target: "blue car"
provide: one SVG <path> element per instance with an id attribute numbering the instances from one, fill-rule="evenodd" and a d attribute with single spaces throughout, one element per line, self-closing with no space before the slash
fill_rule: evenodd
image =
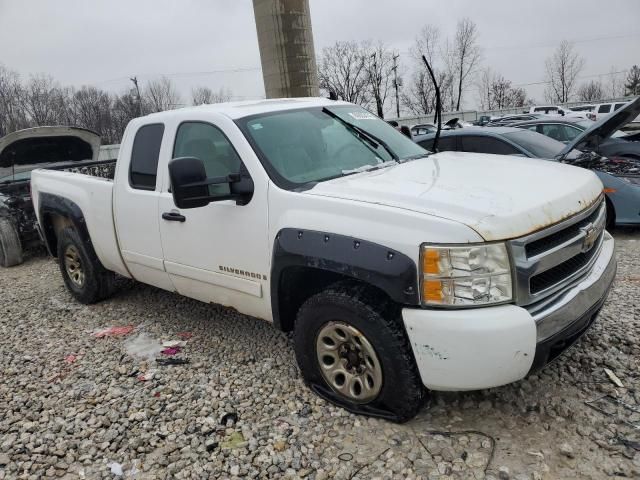
<path id="1" fill-rule="evenodd" d="M 472 127 L 453 130 L 442 131 L 437 146 L 438 151 L 455 151 L 510 155 L 558 161 L 593 170 L 603 183 L 607 202 L 607 227 L 626 225 L 640 225 L 640 161 L 630 158 L 606 158 L 597 153 L 599 145 L 620 128 L 632 121 L 640 114 L 640 96 L 633 101 L 613 114 L 599 121 L 576 137 L 572 142 L 566 144 L 532 131 L 509 127 Z M 436 133 L 414 137 L 414 140 L 424 148 L 433 151 Z"/>

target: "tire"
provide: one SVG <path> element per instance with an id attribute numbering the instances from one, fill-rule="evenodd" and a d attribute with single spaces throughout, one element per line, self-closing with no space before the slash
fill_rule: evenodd
<path id="1" fill-rule="evenodd" d="M 612 203 L 609 198 L 605 198 L 606 206 L 606 223 L 605 227 L 607 231 L 611 232 L 615 229 L 616 221 L 615 209 Z"/>
<path id="2" fill-rule="evenodd" d="M 115 278 L 114 274 L 103 267 L 90 244 L 83 242 L 75 229 L 67 227 L 58 234 L 57 251 L 58 261 L 65 285 L 72 295 L 80 302 L 86 304 L 94 303 L 109 297 L 113 293 Z"/>
<path id="3" fill-rule="evenodd" d="M 23 261 L 22 248 L 18 232 L 13 223 L 8 217 L 0 217 L 0 265 L 3 267 L 10 267 L 21 264 Z"/>
<path id="4" fill-rule="evenodd" d="M 295 354 L 304 380 L 320 396 L 354 413 L 381 417 L 400 423 L 409 420 L 415 416 L 423 404 L 425 393 L 410 345 L 403 326 L 399 306 L 387 299 L 381 299 L 380 293 L 364 285 L 349 280 L 335 284 L 308 299 L 298 311 L 294 333 Z M 341 344 L 336 328 L 345 331 L 350 340 Z M 342 357 L 350 342 L 356 353 Z M 362 356 L 360 363 L 356 368 L 357 360 L 358 351 Z M 334 348 L 326 337 L 337 342 Z M 373 350 L 372 359 L 368 355 L 370 346 Z M 340 374 L 344 380 L 339 387 Z M 336 363 L 328 362 L 330 356 Z M 360 340 L 354 338 L 360 334 Z M 365 381 L 369 387 L 363 387 Z"/>

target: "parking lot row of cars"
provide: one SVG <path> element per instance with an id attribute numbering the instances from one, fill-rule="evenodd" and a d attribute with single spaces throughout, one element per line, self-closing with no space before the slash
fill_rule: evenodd
<path id="1" fill-rule="evenodd" d="M 536 158 L 572 164 L 593 170 L 604 184 L 606 194 L 609 228 L 619 225 L 640 225 L 640 133 L 624 132 L 620 130 L 635 120 L 640 112 L 640 97 L 630 103 L 608 104 L 613 114 L 603 115 L 604 110 L 593 104 L 594 110 L 601 116 L 597 122 L 585 117 L 585 113 L 575 112 L 571 114 L 560 112 L 558 107 L 531 107 L 529 113 L 514 115 L 493 119 L 484 126 L 476 126 L 450 121 L 439 136 L 436 149 L 440 151 L 472 152 Z M 428 150 L 434 150 L 436 126 L 418 125 L 411 128 L 415 141 Z"/>

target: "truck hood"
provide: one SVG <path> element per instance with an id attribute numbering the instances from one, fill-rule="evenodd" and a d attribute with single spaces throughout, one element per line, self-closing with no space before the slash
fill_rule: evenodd
<path id="1" fill-rule="evenodd" d="M 82 161 L 83 160 L 98 160 L 98 156 L 101 140 L 99 135 L 93 131 L 82 128 L 65 126 L 45 126 L 26 129 L 11 133 L 0 139 L 0 168 L 23 166 L 29 166 L 34 168 L 45 163 Z"/>
<path id="2" fill-rule="evenodd" d="M 508 239 L 521 236 L 558 222 L 586 208 L 600 197 L 603 187 L 595 174 L 587 170 L 544 160 L 509 156 L 454 152 L 442 152 L 428 157 L 374 171 L 351 175 L 319 183 L 305 193 L 313 195 L 345 199 L 399 208 L 444 218 L 462 223 L 473 229 L 487 241 Z"/>
<path id="3" fill-rule="evenodd" d="M 575 149 L 583 151 L 597 151 L 599 146 L 613 134 L 617 130 L 634 121 L 634 119 L 640 115 L 640 96 L 620 109 L 596 122 L 588 129 L 584 131 L 579 135 L 563 149 L 559 156 L 560 160 L 564 159 L 568 153 Z"/>

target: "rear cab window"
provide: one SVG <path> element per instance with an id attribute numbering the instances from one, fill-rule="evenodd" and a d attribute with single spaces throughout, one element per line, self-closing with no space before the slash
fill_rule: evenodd
<path id="1" fill-rule="evenodd" d="M 609 113 L 611 109 L 611 104 L 606 104 L 604 105 L 600 105 L 598 109 L 598 113 Z"/>
<path id="2" fill-rule="evenodd" d="M 152 191 L 156 189 L 156 183 L 159 155 L 164 132 L 164 124 L 156 123 L 141 126 L 136 133 L 133 144 L 129 169 L 129 183 L 132 188 L 136 189 Z"/>

